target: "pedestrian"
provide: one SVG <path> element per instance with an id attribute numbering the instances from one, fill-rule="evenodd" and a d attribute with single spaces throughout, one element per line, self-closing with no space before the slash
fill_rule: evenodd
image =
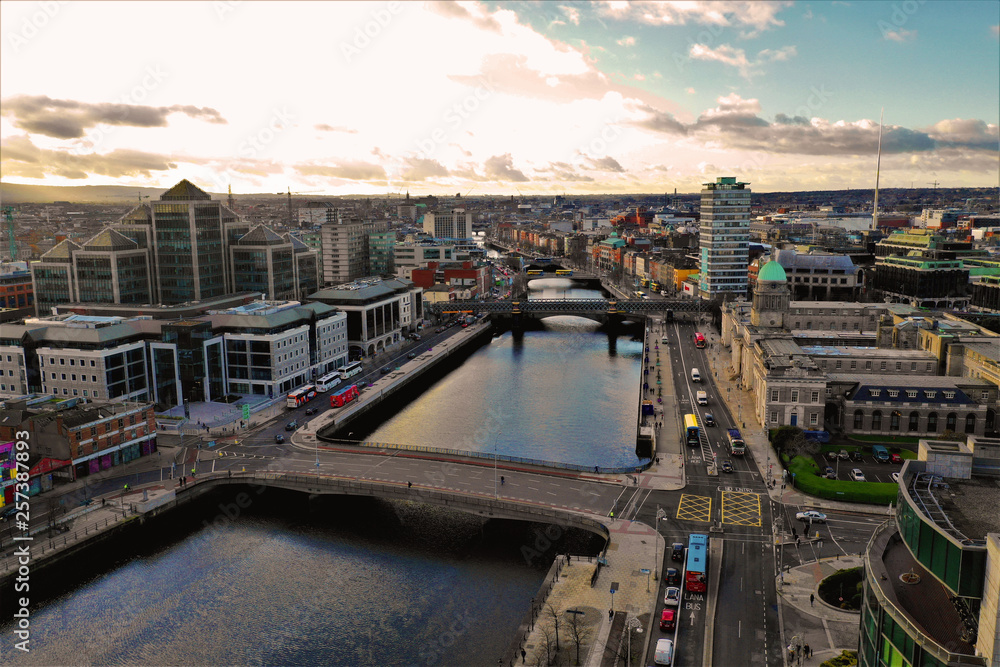
<path id="1" fill-rule="evenodd" d="M 597 466 L 595 466 L 594 472 L 597 473 L 599 473 L 599 467 Z"/>
<path id="2" fill-rule="evenodd" d="M 804 645 L 804 656 L 808 658 L 812 655 L 810 646 L 808 644 Z"/>
<path id="3" fill-rule="evenodd" d="M 814 605 L 814 601 L 815 597 L 814 594 L 810 594 L 810 605 L 811 607 Z"/>
<path id="4" fill-rule="evenodd" d="M 408 488 L 412 488 L 412 482 L 410 481 L 407 482 Z"/>
<path id="5" fill-rule="evenodd" d="M 613 609 L 609 609 L 609 620 L 613 620 L 614 613 Z"/>
<path id="6" fill-rule="evenodd" d="M 792 531 L 793 537 L 797 536 L 797 531 L 795 527 L 792 527 Z"/>
<path id="7" fill-rule="evenodd" d="M 522 657 L 522 664 L 526 663 L 525 662 L 526 656 L 526 652 L 524 648 L 521 648 L 520 652 Z"/>
<path id="8" fill-rule="evenodd" d="M 504 476 L 501 476 L 500 481 L 501 481 L 501 485 L 504 485 L 505 481 L 505 480 Z"/>

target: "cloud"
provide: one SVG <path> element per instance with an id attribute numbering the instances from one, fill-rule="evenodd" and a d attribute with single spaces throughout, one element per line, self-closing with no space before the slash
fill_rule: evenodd
<path id="1" fill-rule="evenodd" d="M 715 49 L 705 44 L 692 44 L 689 49 L 689 57 L 696 60 L 715 61 L 737 68 L 743 78 L 749 78 L 753 75 L 761 73 L 761 65 L 769 62 L 784 61 L 798 54 L 795 45 L 783 47 L 777 50 L 765 49 L 759 52 L 754 60 L 749 60 L 744 50 L 724 44 Z"/>
<path id="2" fill-rule="evenodd" d="M 314 125 L 314 129 L 325 132 L 338 132 L 352 134 L 357 134 L 357 130 L 344 127 L 340 126 L 332 126 L 324 123 Z"/>
<path id="3" fill-rule="evenodd" d="M 636 39 L 631 36 L 627 36 L 615 41 L 620 46 L 627 47 L 636 45 Z"/>
<path id="4" fill-rule="evenodd" d="M 996 37 L 1000 38 L 1000 24 L 990 26 L 990 30 L 993 36 Z"/>
<path id="5" fill-rule="evenodd" d="M 594 182 L 593 178 L 585 174 L 578 173 L 575 166 L 564 162 L 553 162 L 546 168 L 541 168 L 536 170 L 543 174 L 552 174 L 548 180 L 555 181 L 580 182 Z"/>
<path id="6" fill-rule="evenodd" d="M 364 181 L 377 180 L 383 180 L 387 178 L 384 168 L 380 165 L 358 161 L 346 161 L 335 165 L 322 165 L 308 164 L 298 165 L 294 167 L 297 172 L 305 176 L 322 176 Z"/>
<path id="7" fill-rule="evenodd" d="M 449 173 L 447 168 L 439 162 L 435 160 L 412 157 L 405 158 L 406 166 L 406 170 L 400 177 L 406 181 L 422 181 L 429 178 L 442 177 L 447 177 Z"/>
<path id="8" fill-rule="evenodd" d="M 643 0 L 631 2 L 616 2 L 607 0 L 598 4 L 599 13 L 607 18 L 623 21 L 637 21 L 653 25 L 683 25 L 690 23 L 730 27 L 751 27 L 756 32 L 784 25 L 784 21 L 777 18 L 777 14 L 784 9 L 792 6 L 792 2 L 785 0 L 778 2 L 765 2 L 726 0 L 698 0 L 678 2 L 664 2 L 656 0 Z"/>
<path id="9" fill-rule="evenodd" d="M 673 134 L 685 134 L 687 130 L 686 126 L 675 118 L 672 114 L 654 108 L 646 105 L 641 105 L 638 110 L 647 114 L 646 118 L 634 123 L 639 127 L 645 128 L 657 132 Z"/>
<path id="10" fill-rule="evenodd" d="M 444 16 L 470 22 L 477 27 L 486 30 L 502 34 L 502 26 L 494 17 L 487 14 L 479 13 L 475 14 L 466 7 L 468 6 L 449 1 L 443 1 L 439 2 L 429 2 L 424 5 L 432 11 Z"/>
<path id="11" fill-rule="evenodd" d="M 115 103 L 89 103 L 71 100 L 60 100 L 42 96 L 17 95 L 4 100 L 2 114 L 11 118 L 14 126 L 30 133 L 39 134 L 59 139 L 74 139 L 83 137 L 86 130 L 99 124 L 140 127 L 166 127 L 169 114 L 181 113 L 197 120 L 218 124 L 228 123 L 218 111 L 212 108 L 187 105 L 177 105 L 166 107 L 155 107 Z"/>
<path id="12" fill-rule="evenodd" d="M 580 14 L 579 10 L 571 6 L 559 5 L 558 8 L 563 11 L 566 16 L 567 20 L 575 25 L 580 25 Z"/>
<path id="13" fill-rule="evenodd" d="M 513 168 L 512 164 L 513 160 L 510 152 L 503 155 L 491 156 L 484 164 L 484 169 L 486 176 L 494 180 L 502 181 L 525 182 L 530 181 L 521 171 Z"/>
<path id="14" fill-rule="evenodd" d="M 688 87 L 685 92 L 689 94 L 695 94 L 696 92 L 696 90 L 692 87 Z"/>
<path id="15" fill-rule="evenodd" d="M 899 30 L 894 31 L 888 30 L 883 33 L 886 40 L 893 41 L 900 43 L 914 40 L 917 34 L 917 31 L 911 31 L 900 28 Z"/>
<path id="16" fill-rule="evenodd" d="M 49 150 L 36 147 L 27 135 L 18 135 L 2 141 L 2 170 L 5 177 L 19 176 L 29 178 L 44 178 L 48 176 L 55 176 L 71 179 L 85 179 L 94 174 L 116 178 L 131 177 L 153 178 L 153 173 L 177 169 L 178 164 L 168 157 L 129 149 L 120 149 L 104 154 L 77 154 L 66 151 Z"/>
<path id="17" fill-rule="evenodd" d="M 613 157 L 608 156 L 598 159 L 587 157 L 591 167 L 596 170 L 609 172 L 624 173 L 625 169 Z"/>

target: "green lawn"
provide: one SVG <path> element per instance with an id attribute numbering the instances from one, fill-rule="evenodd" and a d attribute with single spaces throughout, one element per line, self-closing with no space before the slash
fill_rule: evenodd
<path id="1" fill-rule="evenodd" d="M 896 501 L 898 493 L 898 485 L 894 483 L 868 482 L 856 482 L 844 480 L 832 480 L 819 476 L 820 469 L 811 457 L 795 456 L 788 466 L 790 474 L 794 474 L 794 486 L 802 492 L 822 498 L 850 502 L 856 502 L 887 505 Z"/>

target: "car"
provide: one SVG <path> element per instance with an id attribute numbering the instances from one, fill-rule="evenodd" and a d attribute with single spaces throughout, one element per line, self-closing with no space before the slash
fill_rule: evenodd
<path id="1" fill-rule="evenodd" d="M 824 469 L 824 474 L 823 476 L 829 479 L 836 479 L 837 475 L 835 471 L 832 467 L 828 466 Z"/>
<path id="2" fill-rule="evenodd" d="M 800 521 L 815 523 L 826 523 L 827 517 L 824 513 L 813 510 L 808 510 L 796 513 L 795 518 Z"/>
<path id="3" fill-rule="evenodd" d="M 825 454 L 825 458 L 828 460 L 836 460 L 837 456 L 836 452 L 832 451 L 827 451 Z"/>
<path id="4" fill-rule="evenodd" d="M 722 471 L 726 473 L 734 473 L 734 468 L 730 460 L 724 460 L 721 465 Z"/>
<path id="5" fill-rule="evenodd" d="M 468 323 L 463 322 L 461 325 L 461 328 L 466 328 L 468 327 Z"/>
<path id="6" fill-rule="evenodd" d="M 305 413 L 307 416 L 316 414 L 318 412 L 318 408 L 314 407 L 310 407 L 306 409 Z"/>
<path id="7" fill-rule="evenodd" d="M 671 558 L 674 561 L 682 561 L 684 556 L 684 550 L 685 548 L 683 543 L 673 543 L 672 547 Z"/>
<path id="8" fill-rule="evenodd" d="M 862 482 L 866 481 L 864 474 L 860 469 L 855 469 L 850 470 L 849 477 L 854 481 Z"/>
<path id="9" fill-rule="evenodd" d="M 279 444 L 284 443 L 285 439 L 284 435 L 282 434 L 275 434 L 274 439 L 275 443 Z"/>
<path id="10" fill-rule="evenodd" d="M 364 381 L 360 381 L 356 385 L 359 391 L 367 387 L 368 387 L 368 382 Z"/>
<path id="11" fill-rule="evenodd" d="M 383 374 L 387 374 L 391 372 L 392 372 L 393 368 L 390 366 L 385 366 L 381 368 L 380 372 Z"/>
<path id="12" fill-rule="evenodd" d="M 414 359 L 418 356 L 417 353 L 413 352 L 411 352 L 406 355 L 408 359 Z"/>
<path id="13" fill-rule="evenodd" d="M 847 460 L 849 459 L 849 455 L 847 451 L 847 450 L 842 449 L 838 454 L 838 458 L 841 460 Z"/>
<path id="14" fill-rule="evenodd" d="M 298 427 L 297 420 L 291 420 L 293 421 L 287 423 L 285 426 L 285 431 L 293 431 L 297 429 Z"/>
<path id="15" fill-rule="evenodd" d="M 680 586 L 681 580 L 680 571 L 676 568 L 671 567 L 666 569 L 665 574 L 665 582 L 667 586 Z"/>
<path id="16" fill-rule="evenodd" d="M 676 610 L 672 609 L 663 609 L 659 625 L 661 631 L 669 631 L 675 629 L 676 623 Z"/>
<path id="17" fill-rule="evenodd" d="M 680 595 L 680 587 L 671 587 L 666 588 L 664 599 L 664 605 L 676 607 L 679 605 Z"/>
<path id="18" fill-rule="evenodd" d="M 898 483 L 899 479 L 899 474 L 898 472 L 894 472 L 890 474 L 890 475 L 892 482 L 897 483 Z"/>
<path id="19" fill-rule="evenodd" d="M 710 413 L 705 413 L 704 417 L 705 425 L 706 427 L 711 426 L 716 426 L 716 422 L 713 415 Z"/>
<path id="20" fill-rule="evenodd" d="M 443 327 L 439 327 L 435 330 L 436 332 L 437 333 L 441 333 L 445 331 L 445 327 L 441 326 Z"/>
<path id="21" fill-rule="evenodd" d="M 664 638 L 657 641 L 654 653 L 654 662 L 656 665 L 669 666 L 672 664 L 673 652 L 673 643 L 671 639 Z"/>
<path id="22" fill-rule="evenodd" d="M 411 335 L 411 339 L 415 341 L 419 341 L 421 340 L 421 336 L 418 334 L 415 333 Z"/>
<path id="23" fill-rule="evenodd" d="M 890 462 L 893 463 L 897 464 L 902 463 L 902 458 L 900 454 L 896 453 L 891 453 L 890 456 Z"/>
<path id="24" fill-rule="evenodd" d="M 851 452 L 851 460 L 858 462 L 863 462 L 864 458 L 862 452 L 858 450 L 854 450 L 856 451 Z"/>

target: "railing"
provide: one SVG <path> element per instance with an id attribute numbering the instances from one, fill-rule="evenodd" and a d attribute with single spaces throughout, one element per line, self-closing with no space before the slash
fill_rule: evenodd
<path id="1" fill-rule="evenodd" d="M 923 629 L 911 622 L 910 616 L 892 603 L 882 590 L 881 586 L 872 573 L 886 569 L 881 563 L 877 568 L 873 569 L 871 560 L 873 557 L 881 559 L 883 551 L 876 551 L 879 540 L 884 540 L 883 550 L 892 537 L 884 538 L 886 531 L 896 529 L 895 519 L 890 518 L 877 527 L 869 541 L 865 553 L 865 568 L 869 581 L 869 585 L 882 607 L 905 631 L 921 649 L 931 654 L 938 660 L 951 667 L 965 665 L 985 667 L 984 658 L 968 654 L 952 653 L 931 638 L 925 635 Z M 901 652 L 903 647 L 897 647 Z"/>
<path id="2" fill-rule="evenodd" d="M 619 467 L 586 466 L 578 464 L 554 462 L 515 456 L 501 455 L 496 455 L 486 452 L 450 449 L 430 446 L 397 444 L 393 443 L 363 442 L 317 437 L 322 441 L 333 444 L 374 449 L 389 449 L 393 450 L 456 456 L 509 463 L 514 463 L 587 472 L 593 471 L 598 474 L 611 474 L 636 473 L 644 471 L 652 464 L 652 460 L 646 460 L 638 465 Z"/>

